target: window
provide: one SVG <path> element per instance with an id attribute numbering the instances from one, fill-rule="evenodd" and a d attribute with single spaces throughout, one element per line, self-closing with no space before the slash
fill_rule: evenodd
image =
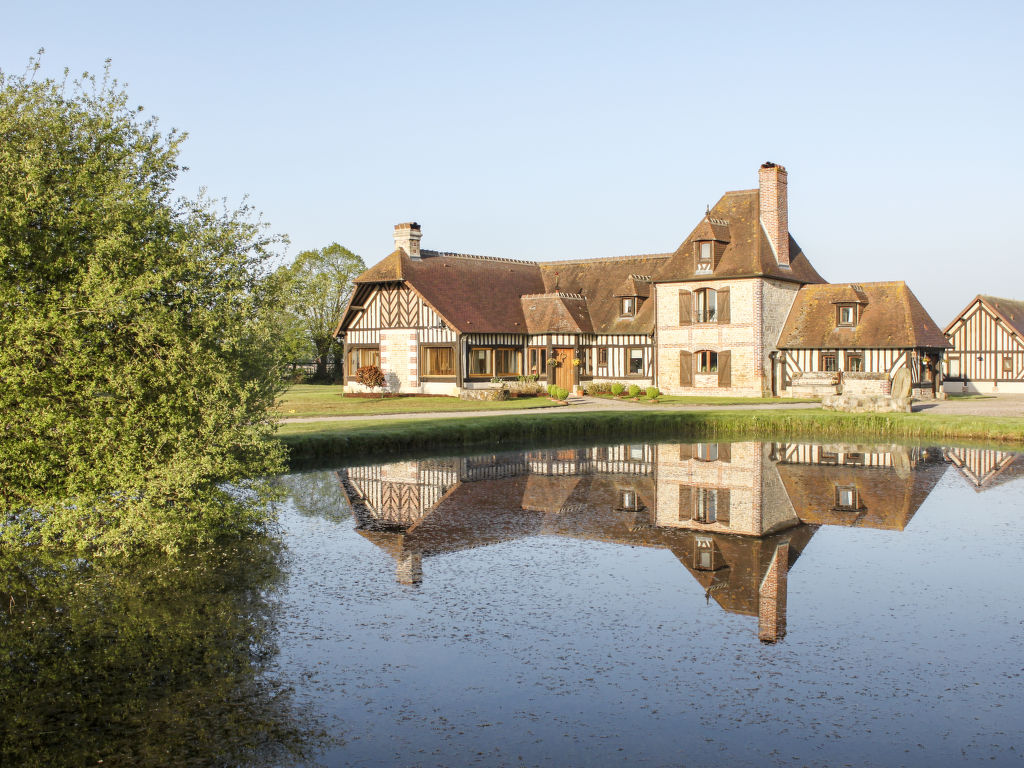
<path id="1" fill-rule="evenodd" d="M 717 570 L 717 565 L 716 551 L 715 549 L 713 539 L 706 536 L 697 536 L 694 540 L 694 567 L 698 570 Z"/>
<path id="2" fill-rule="evenodd" d="M 821 353 L 821 370 L 827 372 L 834 372 L 838 371 L 837 361 L 837 357 L 835 353 Z"/>
<path id="3" fill-rule="evenodd" d="M 519 371 L 519 354 L 518 350 L 507 348 L 494 349 L 495 370 L 495 374 L 499 376 L 518 375 Z"/>
<path id="4" fill-rule="evenodd" d="M 421 376 L 455 376 L 455 352 L 453 347 L 424 347 L 421 353 Z"/>
<path id="5" fill-rule="evenodd" d="M 713 265 L 713 244 L 709 241 L 698 243 L 697 256 L 697 261 L 696 272 L 708 272 L 712 271 Z"/>
<path id="6" fill-rule="evenodd" d="M 1013 368 L 1013 363 L 1011 355 L 1004 355 L 1002 359 L 1002 372 L 1007 373 L 1012 372 Z"/>
<path id="7" fill-rule="evenodd" d="M 718 489 L 702 488 L 695 489 L 693 518 L 696 522 L 707 523 L 713 523 L 717 521 L 718 515 Z"/>
<path id="8" fill-rule="evenodd" d="M 856 310 L 854 306 L 850 305 L 842 305 L 838 307 L 838 325 L 843 326 L 852 326 L 856 324 Z"/>
<path id="9" fill-rule="evenodd" d="M 630 445 L 628 448 L 629 459 L 632 461 L 642 461 L 644 458 L 644 445 Z"/>
<path id="10" fill-rule="evenodd" d="M 948 378 L 955 379 L 960 378 L 961 372 L 961 363 L 959 355 L 949 355 L 947 360 L 948 370 Z"/>
<path id="11" fill-rule="evenodd" d="M 699 443 L 696 447 L 696 458 L 702 461 L 717 461 L 718 457 L 718 443 Z"/>
<path id="12" fill-rule="evenodd" d="M 643 371 L 643 350 L 639 348 L 631 348 L 629 351 L 629 375 L 642 375 Z"/>
<path id="13" fill-rule="evenodd" d="M 484 348 L 471 348 L 469 354 L 469 360 L 468 371 L 469 375 L 491 375 L 492 371 L 492 350 Z"/>
<path id="14" fill-rule="evenodd" d="M 546 366 L 547 352 L 546 348 L 540 347 L 533 347 L 528 350 L 529 374 L 541 376 L 546 375 Z"/>
<path id="15" fill-rule="evenodd" d="M 696 352 L 696 371 L 699 373 L 716 373 L 718 370 L 718 353 L 713 351 L 705 350 Z"/>
<path id="16" fill-rule="evenodd" d="M 636 298 L 632 297 L 624 297 L 621 299 L 620 312 L 620 316 L 634 316 L 636 311 Z"/>
<path id="17" fill-rule="evenodd" d="M 847 465 L 860 466 L 864 465 L 864 457 L 863 453 L 857 452 L 851 452 L 849 453 L 845 453 L 843 463 Z"/>
<path id="18" fill-rule="evenodd" d="M 598 363 L 597 363 L 599 367 L 606 367 L 608 364 L 608 348 L 599 348 L 597 352 L 598 352 Z"/>
<path id="19" fill-rule="evenodd" d="M 635 491 L 631 490 L 620 490 L 620 508 L 627 510 L 638 510 L 638 499 Z"/>
<path id="20" fill-rule="evenodd" d="M 372 365 L 379 366 L 380 362 L 380 355 L 378 347 L 359 347 L 350 349 L 348 361 L 348 375 L 353 377 L 359 368 Z"/>
<path id="21" fill-rule="evenodd" d="M 845 510 L 854 510 L 859 509 L 859 495 L 856 486 L 852 485 L 846 486 L 835 485 L 835 508 Z"/>
<path id="22" fill-rule="evenodd" d="M 846 358 L 846 371 L 860 372 L 864 370 L 863 354 L 853 354 L 847 353 Z"/>
<path id="23" fill-rule="evenodd" d="M 695 316 L 694 321 L 698 323 L 710 323 L 716 321 L 717 299 L 717 292 L 713 289 L 706 288 L 695 291 Z"/>

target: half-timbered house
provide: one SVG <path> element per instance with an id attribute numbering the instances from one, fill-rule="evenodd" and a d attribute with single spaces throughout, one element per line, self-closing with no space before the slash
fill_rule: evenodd
<path id="1" fill-rule="evenodd" d="M 990 296 L 979 295 L 972 300 L 944 330 L 952 347 L 947 354 L 945 364 L 945 391 L 954 393 L 1024 393 L 1024 302 Z"/>
<path id="2" fill-rule="evenodd" d="M 655 385 L 668 394 L 751 395 L 802 395 L 794 380 L 817 377 L 835 392 L 845 373 L 849 381 L 875 378 L 881 391 L 900 368 L 908 368 L 917 393 L 931 392 L 941 374 L 941 357 L 948 342 L 904 283 L 826 284 L 793 238 L 788 229 L 788 174 L 782 166 L 766 162 L 759 170 L 759 188 L 725 193 L 672 253 L 539 263 L 420 249 L 421 227 L 414 222 L 395 226 L 395 251 L 361 276 L 337 332 L 346 347 L 346 386 L 356 391 L 355 370 L 370 363 L 379 364 L 395 392 L 454 395 L 491 387 L 491 381 L 531 374 L 569 390 L 590 380 Z"/>

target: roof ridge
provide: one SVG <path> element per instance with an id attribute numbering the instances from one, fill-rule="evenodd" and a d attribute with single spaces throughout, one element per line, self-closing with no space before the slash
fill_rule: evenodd
<path id="1" fill-rule="evenodd" d="M 559 290 L 551 292 L 532 294 L 525 294 L 521 295 L 520 299 L 553 298 L 566 298 L 586 300 L 586 296 L 580 293 L 568 292 Z"/>
<path id="2" fill-rule="evenodd" d="M 423 249 L 421 253 L 429 258 L 438 257 L 442 257 L 459 258 L 522 264 L 533 265 L 537 265 L 539 262 L 526 260 L 501 257 L 496 257 L 483 255 L 471 254 Z"/>
<path id="3" fill-rule="evenodd" d="M 669 253 L 634 254 L 608 257 L 599 257 L 583 259 L 569 259 L 553 261 L 535 262 L 540 266 L 559 265 L 557 266 L 576 264 L 606 262 L 635 259 L 670 258 L 675 252 Z"/>

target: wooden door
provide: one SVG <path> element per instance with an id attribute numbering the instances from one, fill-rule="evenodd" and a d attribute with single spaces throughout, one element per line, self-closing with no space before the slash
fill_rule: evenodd
<path id="1" fill-rule="evenodd" d="M 572 364 L 574 352 L 573 348 L 557 348 L 553 350 L 553 356 L 560 363 L 555 368 L 555 379 L 554 383 L 559 387 L 571 392 L 574 386 L 574 368 Z"/>

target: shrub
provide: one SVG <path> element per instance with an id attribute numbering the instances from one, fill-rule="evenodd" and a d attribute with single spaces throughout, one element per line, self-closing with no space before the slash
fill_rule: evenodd
<path id="1" fill-rule="evenodd" d="M 623 384 L 618 382 L 616 382 L 611 384 L 610 391 L 613 396 L 618 397 L 622 394 L 625 388 Z"/>
<path id="2" fill-rule="evenodd" d="M 646 389 L 646 394 L 647 398 L 654 400 L 660 396 L 660 391 L 656 386 L 651 386 Z"/>
<path id="3" fill-rule="evenodd" d="M 557 388 L 555 384 L 547 384 L 547 391 L 550 397 L 555 397 L 556 391 Z"/>
<path id="4" fill-rule="evenodd" d="M 386 383 L 386 379 L 385 375 L 379 367 L 375 365 L 359 367 L 356 372 L 356 380 L 361 384 L 372 389 L 378 387 L 381 389 L 381 395 L 383 399 Z"/>
<path id="5" fill-rule="evenodd" d="M 556 399 L 562 401 L 566 401 L 569 395 L 569 390 L 562 388 L 556 388 Z"/>
<path id="6" fill-rule="evenodd" d="M 634 398 L 639 396 L 641 392 L 641 388 L 637 385 L 633 384 L 629 386 L 628 393 L 631 398 Z"/>

